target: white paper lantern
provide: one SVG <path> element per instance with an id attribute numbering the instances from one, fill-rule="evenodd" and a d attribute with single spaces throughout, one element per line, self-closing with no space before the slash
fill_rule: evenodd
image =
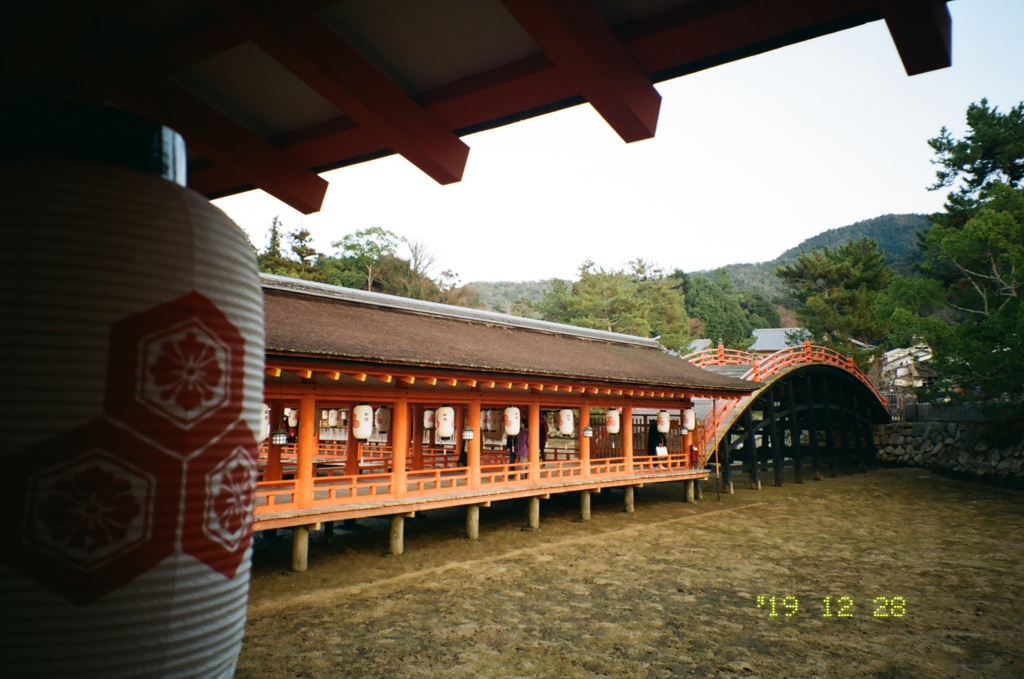
<path id="1" fill-rule="evenodd" d="M 557 418 L 557 427 L 560 434 L 565 435 L 571 435 L 573 431 L 573 411 L 570 409 L 562 409 L 558 411 Z"/>
<path id="2" fill-rule="evenodd" d="M 620 430 L 620 412 L 616 409 L 611 409 L 606 412 L 605 418 L 606 430 L 608 434 L 618 434 Z"/>
<path id="3" fill-rule="evenodd" d="M 365 440 L 369 438 L 372 432 L 374 415 L 372 407 L 364 403 L 354 407 L 350 420 L 350 424 L 353 438 L 360 440 Z"/>
<path id="4" fill-rule="evenodd" d="M 687 408 L 683 410 L 682 424 L 688 431 L 692 431 L 696 428 L 695 413 L 694 408 Z"/>
<path id="5" fill-rule="evenodd" d="M 5 618 L 3 676 L 155 676 L 232 677 L 242 640 L 248 590 L 257 462 L 256 435 L 261 432 L 264 356 L 262 293 L 251 246 L 242 231 L 206 199 L 154 170 L 153 160 L 184 161 L 184 148 L 176 134 L 118 110 L 88 107 L 70 111 L 57 104 L 33 111 L 22 101 L 9 106 L 0 133 L 0 232 L 5 236 L 0 261 L 0 368 L 3 379 L 0 458 L 5 464 L 3 519 L 11 526 L 0 554 L 0 588 Z M 139 163 L 117 153 L 127 138 L 141 141 Z M 59 154 L 64 144 L 79 151 L 65 161 Z M 96 144 L 96 154 L 82 153 L 82 145 Z M 92 521 L 71 521 L 89 510 Z"/>
<path id="6" fill-rule="evenodd" d="M 492 409 L 486 409 L 481 412 L 483 423 L 482 428 L 484 431 L 491 432 L 495 431 L 497 427 L 497 422 L 496 411 Z"/>
<path id="7" fill-rule="evenodd" d="M 423 425 L 425 430 L 431 430 L 435 428 L 435 411 L 431 409 L 426 409 L 428 410 L 424 410 L 423 417 Z"/>
<path id="8" fill-rule="evenodd" d="M 328 411 L 327 422 L 328 420 L 328 426 L 333 428 L 338 426 L 339 418 L 339 414 L 337 409 L 332 409 Z"/>
<path id="9" fill-rule="evenodd" d="M 391 420 L 391 414 L 389 410 L 386 406 L 380 406 L 375 412 L 374 421 L 377 431 L 381 433 L 387 433 L 389 429 Z"/>
<path id="10" fill-rule="evenodd" d="M 299 418 L 299 413 L 298 409 L 286 409 L 287 415 L 287 419 L 289 427 L 297 427 Z"/>
<path id="11" fill-rule="evenodd" d="M 455 427 L 455 415 L 454 408 L 447 406 L 443 406 L 438 409 L 436 415 L 437 425 L 437 436 L 444 438 L 450 437 L 454 435 Z"/>
<path id="12" fill-rule="evenodd" d="M 257 438 L 258 442 L 263 442 L 269 437 L 271 430 L 271 410 L 269 405 L 265 404 L 261 404 L 261 414 L 259 432 Z"/>
<path id="13" fill-rule="evenodd" d="M 517 436 L 521 428 L 520 413 L 519 408 L 514 406 L 509 406 L 504 411 L 504 432 L 506 436 Z"/>
<path id="14" fill-rule="evenodd" d="M 667 410 L 660 410 L 656 417 L 656 428 L 659 433 L 668 433 L 670 429 L 670 416 Z"/>

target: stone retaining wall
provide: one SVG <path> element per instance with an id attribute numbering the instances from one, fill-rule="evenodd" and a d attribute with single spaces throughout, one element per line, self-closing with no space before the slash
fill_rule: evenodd
<path id="1" fill-rule="evenodd" d="M 965 476 L 1016 488 L 1024 488 L 1024 441 L 1001 448 L 991 447 L 982 436 L 983 426 L 978 424 L 931 422 L 896 422 L 875 427 L 875 443 L 878 450 L 878 459 L 882 464 L 923 467 L 931 470 Z"/>

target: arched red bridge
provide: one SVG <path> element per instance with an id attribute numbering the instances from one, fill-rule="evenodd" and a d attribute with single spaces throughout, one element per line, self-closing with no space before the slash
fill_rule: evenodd
<path id="1" fill-rule="evenodd" d="M 875 453 L 872 424 L 889 422 L 885 400 L 850 357 L 806 341 L 802 346 L 791 347 L 766 356 L 718 347 L 686 355 L 684 359 L 702 368 L 760 382 L 763 386 L 748 397 L 737 400 L 696 402 L 699 422 L 696 434 L 700 465 L 717 465 L 727 493 L 732 491 L 733 463 L 739 463 L 741 469 L 749 473 L 752 488 L 760 488 L 759 471 L 771 463 L 775 485 L 781 485 L 785 466 L 792 465 L 797 483 L 802 483 L 808 461 L 815 479 L 823 478 L 823 469 L 836 476 L 841 468 L 864 471 Z"/>

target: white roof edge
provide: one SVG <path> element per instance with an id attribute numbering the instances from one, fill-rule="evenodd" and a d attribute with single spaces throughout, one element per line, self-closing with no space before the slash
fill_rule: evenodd
<path id="1" fill-rule="evenodd" d="M 287 291 L 295 291 L 314 296 L 396 309 L 411 312 L 537 331 L 586 338 L 615 343 L 644 346 L 649 348 L 664 349 L 657 339 L 648 338 L 533 319 L 495 312 L 407 298 L 276 275 L 260 273 L 261 285 L 265 288 Z"/>

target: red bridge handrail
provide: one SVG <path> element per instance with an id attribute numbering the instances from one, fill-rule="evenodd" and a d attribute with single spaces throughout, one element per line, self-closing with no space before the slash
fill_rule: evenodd
<path id="1" fill-rule="evenodd" d="M 855 364 L 852 356 L 845 356 L 831 349 L 805 341 L 802 346 L 789 347 L 763 357 L 745 351 L 726 349 L 720 344 L 717 348 L 694 352 L 682 358 L 699 367 L 718 365 L 743 365 L 748 363 L 751 367 L 741 378 L 761 382 L 794 366 L 829 365 L 845 370 L 862 382 L 879 400 L 884 407 L 886 401 L 877 388 Z M 724 425 L 731 413 L 745 399 L 730 399 L 719 402 L 697 427 L 696 434 L 699 455 L 697 468 L 704 466 L 717 445 L 720 428 Z"/>

